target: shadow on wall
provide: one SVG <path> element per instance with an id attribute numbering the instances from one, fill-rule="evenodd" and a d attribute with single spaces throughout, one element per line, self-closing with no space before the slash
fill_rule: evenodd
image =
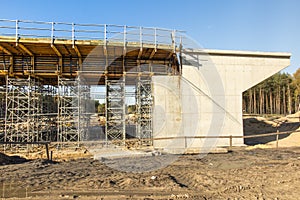
<path id="1" fill-rule="evenodd" d="M 274 133 L 278 130 L 281 132 L 291 131 L 295 131 L 296 130 L 300 127 L 300 123 L 298 122 L 282 122 L 278 124 L 278 128 L 276 122 L 263 120 L 259 120 L 256 118 L 248 118 L 243 120 L 243 124 L 244 136 L 256 135 L 257 134 L 262 135 L 268 133 Z M 245 144 L 248 145 L 265 144 L 276 140 L 276 135 L 272 136 L 261 137 L 251 138 L 245 138 L 244 141 Z M 279 139 L 287 138 L 286 137 L 290 135 L 288 134 L 281 134 L 283 135 L 279 135 Z"/>

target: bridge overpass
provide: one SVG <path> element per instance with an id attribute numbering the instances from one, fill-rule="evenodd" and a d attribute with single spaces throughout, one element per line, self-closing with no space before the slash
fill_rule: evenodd
<path id="1" fill-rule="evenodd" d="M 141 139 L 140 145 L 157 147 L 196 148 L 204 146 L 228 145 L 228 141 L 191 141 L 183 143 L 183 141 L 153 141 L 152 138 L 204 135 L 242 135 L 242 92 L 289 65 L 290 53 L 280 53 L 200 49 L 187 38 L 183 31 L 155 28 L 98 24 L 81 24 L 57 22 L 43 22 L 15 20 L 0 20 L 0 74 L 2 117 L 0 135 L 4 141 L 30 142 L 39 141 L 75 142 L 79 143 L 85 140 L 123 141 L 127 138 L 134 137 Z M 95 101 L 91 98 L 91 87 L 101 86 L 105 105 L 105 124 L 99 125 L 91 124 L 91 119 L 96 114 L 92 108 Z M 135 88 L 133 94 L 136 110 L 133 130 L 128 128 L 126 97 L 129 87 Z M 242 145 L 243 141 L 236 139 L 233 144 Z"/>

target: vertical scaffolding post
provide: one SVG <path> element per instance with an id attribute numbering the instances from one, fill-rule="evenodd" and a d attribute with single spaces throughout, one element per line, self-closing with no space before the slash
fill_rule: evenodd
<path id="1" fill-rule="evenodd" d="M 126 108 L 125 101 L 125 77 L 124 75 L 121 79 L 117 80 L 111 80 L 106 77 L 105 85 L 106 87 L 106 128 L 105 126 L 106 134 L 106 141 L 115 140 L 121 140 L 125 141 L 126 135 L 126 130 L 125 117 L 126 113 L 125 106 Z"/>
<path id="2" fill-rule="evenodd" d="M 139 75 L 136 88 L 137 90 L 136 94 L 137 114 L 138 119 L 137 120 L 137 132 L 136 134 L 141 141 L 141 145 L 144 146 L 148 146 L 152 145 L 153 132 L 152 129 L 152 111 L 153 99 L 152 95 L 151 78 L 146 79 L 142 79 Z M 147 139 L 145 140 L 142 139 Z"/>
<path id="3" fill-rule="evenodd" d="M 6 103 L 6 86 L 5 84 L 2 88 L 0 85 L 0 141 L 4 141 L 5 133 L 5 119 Z"/>

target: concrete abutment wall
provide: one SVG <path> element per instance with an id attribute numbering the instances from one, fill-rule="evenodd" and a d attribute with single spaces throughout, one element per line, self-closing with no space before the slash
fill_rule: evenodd
<path id="1" fill-rule="evenodd" d="M 241 51 L 206 50 L 203 56 L 203 51 L 187 53 L 185 58 L 191 57 L 193 61 L 183 65 L 182 72 L 182 77 L 178 76 L 152 76 L 153 86 L 154 105 L 153 122 L 153 134 L 154 138 L 168 137 L 193 136 L 243 136 L 242 103 L 242 93 L 248 89 L 290 65 L 290 53 L 284 53 L 257 52 Z M 154 147 L 170 149 L 197 148 L 209 149 L 213 146 L 229 146 L 229 139 L 187 139 L 168 140 L 154 141 Z M 243 138 L 233 139 L 233 145 L 239 146 L 244 144 Z M 198 62 L 199 66 L 195 66 L 195 62 Z"/>

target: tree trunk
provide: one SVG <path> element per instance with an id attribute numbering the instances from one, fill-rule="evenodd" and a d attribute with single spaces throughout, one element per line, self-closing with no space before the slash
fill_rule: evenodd
<path id="1" fill-rule="evenodd" d="M 292 112 L 291 101 L 291 95 L 290 86 L 288 83 L 287 88 L 288 102 L 288 106 L 287 104 L 288 110 L 288 111 L 289 116 Z"/>
<path id="2" fill-rule="evenodd" d="M 276 100 L 276 114 L 280 114 L 280 105 L 281 107 L 280 100 L 280 85 L 277 89 Z"/>
<path id="3" fill-rule="evenodd" d="M 268 99 L 267 92 L 264 94 L 266 95 L 265 98 L 265 105 L 266 113 L 269 114 L 270 114 L 269 104 Z"/>
<path id="4" fill-rule="evenodd" d="M 272 91 L 270 91 L 270 97 L 269 95 L 270 99 L 270 114 L 273 114 L 273 102 Z"/>
<path id="5" fill-rule="evenodd" d="M 254 114 L 257 114 L 257 109 L 256 96 L 256 91 L 254 87 L 253 92 L 253 105 L 254 111 L 253 109 Z"/>
<path id="6" fill-rule="evenodd" d="M 283 92 L 282 90 L 283 94 L 283 98 L 282 103 L 283 103 L 282 108 L 283 106 L 282 110 L 283 108 L 282 112 L 285 116 L 286 114 L 286 104 L 287 104 L 286 100 L 286 96 L 285 85 L 283 88 Z"/>
<path id="7" fill-rule="evenodd" d="M 260 86 L 259 88 L 259 114 L 262 114 L 262 101 L 261 103 L 262 97 L 262 90 Z"/>
<path id="8" fill-rule="evenodd" d="M 253 113 L 253 109 L 252 108 L 253 104 L 252 95 L 252 89 L 249 89 L 249 113 Z"/>

